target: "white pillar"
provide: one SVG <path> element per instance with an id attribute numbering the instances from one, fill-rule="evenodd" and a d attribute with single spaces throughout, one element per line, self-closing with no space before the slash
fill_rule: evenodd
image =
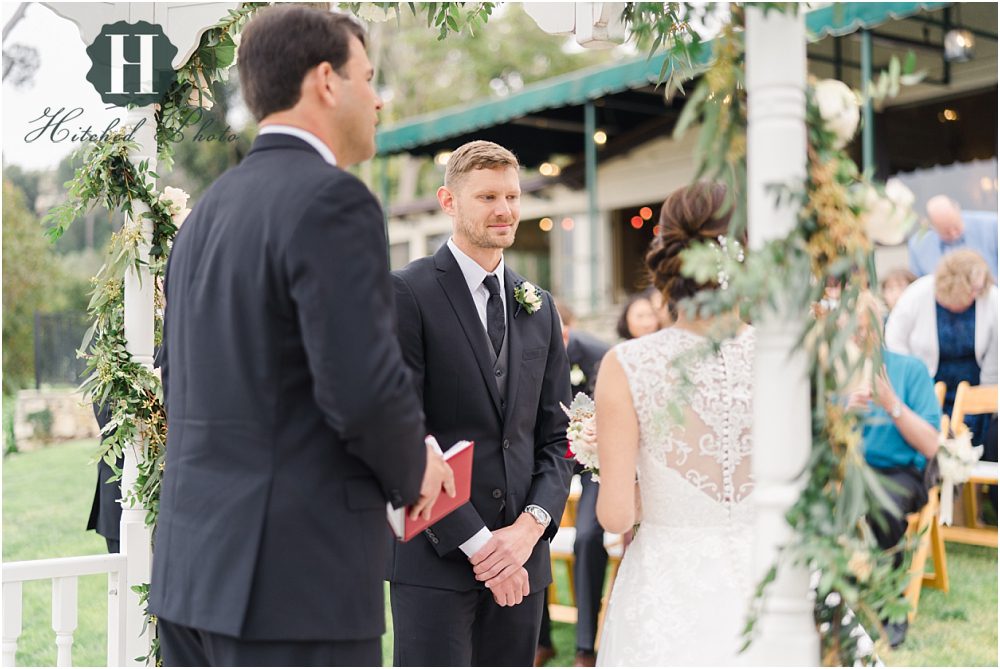
<path id="1" fill-rule="evenodd" d="M 792 184 L 800 187 L 805 178 L 807 137 L 805 122 L 806 46 L 803 12 L 794 15 L 746 7 L 746 77 L 748 96 L 748 213 L 750 246 L 757 249 L 769 240 L 786 236 L 796 224 L 794 205 L 777 207 L 774 196 L 764 190 L 770 184 Z M 793 537 L 784 515 L 797 499 L 806 482 L 803 474 L 811 448 L 811 413 L 807 358 L 803 352 L 792 352 L 806 314 L 782 307 L 758 321 L 754 375 L 754 414 L 753 421 L 755 494 L 759 510 L 755 534 L 754 569 L 760 579 L 775 562 L 779 548 Z M 818 666 L 820 651 L 807 570 L 781 563 L 776 581 L 769 585 L 748 657 L 755 665 Z"/>
<path id="2" fill-rule="evenodd" d="M 142 666 L 134 658 L 148 655 L 151 641 L 151 629 L 142 630 L 145 618 L 143 606 L 139 602 L 139 595 L 131 590 L 133 586 L 150 583 L 151 573 L 151 530 L 146 524 L 147 509 L 125 499 L 126 491 L 133 490 L 138 474 L 138 462 L 144 455 L 144 444 L 129 444 L 124 450 L 124 463 L 121 483 L 123 494 L 120 528 L 120 550 L 126 557 L 126 592 L 118 595 L 126 597 L 125 636 L 125 662 L 131 666 Z M 138 256 L 143 262 L 138 271 L 132 266 L 127 270 L 125 278 L 125 332 L 128 350 L 134 360 L 151 369 L 153 362 L 154 306 L 154 284 L 148 268 L 148 260 L 152 234 L 152 221 L 139 217 L 149 209 L 143 204 L 136 202 L 133 206 L 135 215 L 127 217 L 125 226 L 141 226 L 143 240 L 140 245 Z M 140 126 L 133 136 L 138 146 L 130 158 L 134 166 L 147 159 L 151 172 L 156 170 L 155 112 L 152 106 L 129 110 L 126 124 L 132 128 Z"/>

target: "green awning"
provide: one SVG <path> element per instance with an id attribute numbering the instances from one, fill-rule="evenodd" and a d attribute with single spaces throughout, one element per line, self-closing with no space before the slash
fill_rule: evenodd
<path id="1" fill-rule="evenodd" d="M 650 59 L 642 57 L 627 62 L 584 69 L 527 86 L 520 92 L 505 98 L 486 101 L 471 105 L 465 104 L 411 118 L 382 128 L 377 134 L 377 152 L 381 155 L 395 154 L 442 142 L 451 138 L 472 133 L 549 109 L 579 106 L 587 101 L 657 83 L 667 54 L 660 54 Z M 814 40 L 829 36 L 841 36 L 863 28 L 869 28 L 889 20 L 904 18 L 923 10 L 934 10 L 953 4 L 948 2 L 843 2 L 813 10 L 806 14 L 807 31 Z"/>
<path id="2" fill-rule="evenodd" d="M 932 11 L 946 7 L 954 3 L 947 2 L 838 2 L 825 7 L 812 10 L 806 14 L 806 28 L 811 37 L 818 39 L 829 36 L 842 36 L 864 28 L 870 28 L 890 20 L 906 18 L 922 10 Z"/>
<path id="3" fill-rule="evenodd" d="M 477 104 L 457 106 L 410 118 L 403 122 L 388 126 L 377 134 L 377 149 L 379 154 L 394 154 L 426 144 L 492 126 L 547 109 L 579 105 L 606 95 L 658 82 L 666 54 L 661 54 L 649 59 L 644 57 L 610 66 L 598 66 L 573 72 L 529 85 L 518 93 L 502 99 L 485 101 Z"/>

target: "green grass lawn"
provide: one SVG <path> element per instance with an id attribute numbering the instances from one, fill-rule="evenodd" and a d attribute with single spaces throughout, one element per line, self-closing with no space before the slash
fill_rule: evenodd
<path id="1" fill-rule="evenodd" d="M 97 442 L 88 439 L 28 453 L 16 453 L 3 458 L 3 550 L 3 562 L 102 553 L 105 549 L 103 538 L 84 530 L 96 481 L 96 465 L 88 464 Z M 951 589 L 947 594 L 924 588 L 918 615 L 904 647 L 884 654 L 882 658 L 888 666 L 997 666 L 998 623 L 997 606 L 997 550 L 951 544 L 946 545 Z M 49 666 L 55 663 L 56 652 L 51 624 L 51 583 L 41 581 L 24 586 L 23 629 L 16 660 L 20 666 Z M 79 624 L 74 643 L 74 665 L 81 666 L 106 664 L 106 577 L 96 576 L 79 579 Z M 558 653 L 549 666 L 571 666 L 574 659 L 575 630 L 573 625 L 553 623 L 552 637 Z M 386 613 L 389 630 L 383 640 L 384 664 L 392 664 L 391 618 Z M 565 574 L 556 573 L 564 592 Z"/>

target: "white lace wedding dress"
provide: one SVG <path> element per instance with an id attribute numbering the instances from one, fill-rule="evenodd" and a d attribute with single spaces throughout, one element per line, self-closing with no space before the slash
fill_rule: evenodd
<path id="1" fill-rule="evenodd" d="M 638 462 L 642 515 L 636 538 L 626 551 L 611 597 L 600 642 L 597 665 L 602 666 L 740 665 L 741 634 L 754 584 L 751 569 L 753 506 L 751 470 L 752 362 L 754 335 L 750 327 L 722 345 L 720 351 L 697 356 L 709 346 L 708 340 L 686 330 L 671 328 L 618 345 L 615 350 L 627 376 L 640 428 Z"/>

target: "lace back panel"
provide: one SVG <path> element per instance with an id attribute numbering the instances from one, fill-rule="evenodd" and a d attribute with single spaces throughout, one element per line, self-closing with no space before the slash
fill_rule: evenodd
<path id="1" fill-rule="evenodd" d="M 752 493 L 751 452 L 753 330 L 748 328 L 715 350 L 708 339 L 680 328 L 671 328 L 618 345 L 615 350 L 627 376 L 640 428 L 638 465 L 643 508 L 643 521 L 672 526 L 730 522 L 740 503 Z"/>

